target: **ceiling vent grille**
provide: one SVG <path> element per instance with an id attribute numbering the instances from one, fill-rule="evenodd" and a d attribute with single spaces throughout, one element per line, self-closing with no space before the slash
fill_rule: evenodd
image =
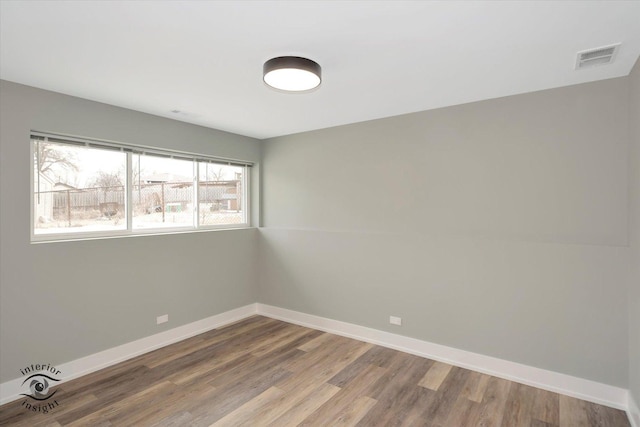
<path id="1" fill-rule="evenodd" d="M 613 62 L 619 50 L 620 44 L 618 44 L 582 51 L 577 53 L 577 57 L 575 69 L 577 70 L 591 67 L 599 65 L 609 64 Z"/>

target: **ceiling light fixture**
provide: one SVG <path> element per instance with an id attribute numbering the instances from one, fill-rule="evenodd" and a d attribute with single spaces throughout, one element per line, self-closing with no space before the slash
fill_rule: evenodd
<path id="1" fill-rule="evenodd" d="M 320 85 L 321 81 L 321 68 L 319 64 L 309 59 L 291 56 L 284 56 L 271 59 L 264 63 L 263 72 L 263 78 L 265 83 L 273 88 L 289 92 L 300 92 L 312 90 Z"/>

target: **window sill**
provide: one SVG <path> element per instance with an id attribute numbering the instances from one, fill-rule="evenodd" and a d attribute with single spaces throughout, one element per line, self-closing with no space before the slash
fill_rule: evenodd
<path id="1" fill-rule="evenodd" d="M 64 234 L 56 235 L 54 239 L 51 235 L 42 236 L 40 235 L 32 236 L 30 244 L 37 244 L 56 243 L 82 241 L 126 238 L 139 237 L 162 236 L 168 236 L 184 234 L 198 233 L 234 231 L 254 229 L 258 227 L 247 225 L 239 226 L 235 226 L 210 228 L 188 229 L 159 229 L 121 233 L 98 234 L 94 233 Z"/>

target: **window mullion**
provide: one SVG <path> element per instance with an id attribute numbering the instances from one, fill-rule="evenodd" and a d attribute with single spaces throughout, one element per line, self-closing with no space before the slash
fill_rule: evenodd
<path id="1" fill-rule="evenodd" d="M 250 224 L 250 215 L 251 209 L 249 197 L 249 182 L 251 178 L 250 175 L 250 168 L 245 166 L 243 171 L 241 183 L 242 183 L 242 207 L 244 216 L 243 221 L 246 224 Z"/>
<path id="2" fill-rule="evenodd" d="M 127 231 L 131 232 L 133 228 L 132 224 L 133 222 L 133 168 L 132 153 L 128 152 L 126 156 L 126 168 L 127 172 L 126 177 L 125 205 L 126 209 L 127 227 Z"/>
<path id="3" fill-rule="evenodd" d="M 193 186 L 194 190 L 193 198 L 194 204 L 193 212 L 194 214 L 194 228 L 200 228 L 199 217 L 200 219 L 199 213 L 199 209 L 200 205 L 199 200 L 199 176 L 200 178 L 199 169 L 199 162 L 193 161 L 195 175 L 193 180 L 194 184 Z"/>

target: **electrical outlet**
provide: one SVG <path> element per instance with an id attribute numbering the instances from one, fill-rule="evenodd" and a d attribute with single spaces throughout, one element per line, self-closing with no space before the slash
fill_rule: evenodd
<path id="1" fill-rule="evenodd" d="M 168 322 L 168 314 L 166 314 L 157 317 L 157 324 L 161 324 L 167 322 Z"/>
<path id="2" fill-rule="evenodd" d="M 390 324 L 401 326 L 402 324 L 402 319 L 399 317 L 394 316 L 390 316 L 389 319 Z"/>

